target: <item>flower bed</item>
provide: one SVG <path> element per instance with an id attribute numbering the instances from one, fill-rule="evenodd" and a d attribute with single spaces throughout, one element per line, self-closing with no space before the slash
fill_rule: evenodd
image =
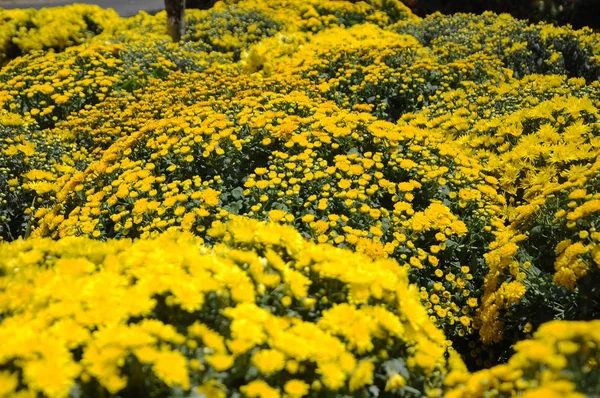
<path id="1" fill-rule="evenodd" d="M 93 7 L 74 6 L 40 13 L 75 20 L 94 14 L 105 27 L 93 35 L 81 34 L 62 47 L 42 46 L 13 58 L 6 49 L 0 80 L 0 236 L 3 240 L 0 281 L 8 289 L 0 302 L 0 331 L 17 340 L 16 326 L 29 328 L 31 338 L 50 332 L 57 355 L 54 362 L 43 346 L 27 340 L 20 351 L 0 350 L 0 370 L 8 390 L 60 396 L 70 393 L 168 396 L 174 394 L 241 394 L 247 396 L 312 396 L 388 394 L 457 394 L 507 361 L 546 321 L 585 321 L 599 318 L 600 294 L 593 281 L 598 271 L 598 158 L 600 118 L 600 37 L 594 33 L 525 23 L 496 14 L 416 17 L 397 0 L 359 2 L 222 2 L 209 11 L 188 10 L 188 33 L 178 45 L 168 42 L 164 13 L 122 19 Z M 281 331 L 319 334 L 336 353 L 322 361 L 318 348 L 305 355 L 285 352 L 273 340 Z M 256 342 L 237 341 L 236 311 L 255 315 Z M 113 298 L 88 306 L 83 287 L 116 277 L 102 293 Z M 47 365 L 61 368 L 62 382 L 51 386 L 35 375 Z M 139 346 L 118 342 L 119 333 L 144 336 Z M 139 294 L 139 304 L 120 307 L 112 303 Z M 514 387 L 516 392 L 540 387 L 528 382 Z M 574 377 L 572 392 L 589 393 Z M 14 32 L 6 36 L 7 43 L 21 43 Z M 378 325 L 355 331 L 350 324 Z M 12 22 L 22 11 L 5 11 Z M 65 328 L 73 328 L 73 337 L 64 338 Z"/>

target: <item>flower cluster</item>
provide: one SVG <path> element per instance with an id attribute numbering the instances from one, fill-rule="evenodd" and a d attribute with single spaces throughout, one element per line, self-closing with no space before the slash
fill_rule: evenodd
<path id="1" fill-rule="evenodd" d="M 79 4 L 70 6 L 53 9 L 44 9 L 37 11 L 33 9 L 0 10 L 0 17 L 3 21 L 0 30 L 0 64 L 2 65 L 11 60 L 35 50 L 49 50 L 62 51 L 68 47 L 76 45 L 86 41 L 99 34 L 111 35 L 118 27 L 119 17 L 113 9 L 105 10 L 93 5 Z"/>
<path id="2" fill-rule="evenodd" d="M 408 114 L 403 117 L 409 124 L 430 129 L 441 128 L 455 137 L 455 142 L 460 142 L 464 148 L 481 161 L 488 171 L 498 179 L 500 188 L 511 203 L 521 204 L 523 199 L 531 200 L 546 183 L 560 181 L 562 173 L 572 166 L 592 162 L 596 159 L 600 142 L 595 134 L 600 122 L 598 110 L 600 106 L 600 80 L 587 84 L 583 78 L 568 78 L 562 75 L 531 75 L 522 79 L 499 85 L 487 83 L 476 86 L 472 84 L 444 96 L 444 100 L 452 103 L 453 113 L 449 115 L 443 101 L 431 105 L 419 113 Z"/>
<path id="3" fill-rule="evenodd" d="M 398 33 L 407 33 L 418 39 L 421 44 L 433 49 L 440 58 L 448 61 L 461 59 L 477 53 L 489 55 L 502 61 L 503 65 L 512 71 L 514 78 L 521 78 L 533 74 L 562 74 L 585 77 L 590 82 L 597 80 L 600 72 L 597 43 L 592 30 L 588 28 L 573 30 L 567 27 L 558 27 L 543 23 L 528 26 L 527 21 L 515 19 L 506 14 L 498 15 L 486 11 L 481 15 L 473 15 L 457 14 L 450 16 L 434 14 L 415 22 L 400 21 L 394 28 Z"/>
<path id="4" fill-rule="evenodd" d="M 216 4 L 216 9 L 224 8 L 230 5 L 237 5 L 258 10 L 278 21 L 285 25 L 287 31 L 300 31 L 317 32 L 324 29 L 339 26 L 349 27 L 357 24 L 372 23 L 382 26 L 386 26 L 404 20 L 419 20 L 402 2 L 394 0 L 369 0 L 362 2 L 332 2 L 317 0 L 298 1 L 294 0 L 286 0 L 278 2 L 263 0 L 248 2 L 241 0 L 227 0 Z"/>
<path id="5" fill-rule="evenodd" d="M 588 320 L 600 317 L 599 263 L 600 165 L 600 37 L 590 31 L 531 24 L 494 14 L 415 17 L 397 0 L 356 2 L 311 0 L 255 1 L 227 0 L 208 10 L 186 12 L 188 32 L 180 43 L 169 42 L 165 12 L 124 19 L 89 5 L 38 11 L 8 11 L 0 81 L 0 239 L 10 241 L 0 248 L 0 339 L 16 343 L 0 350 L 0 392 L 54 396 L 118 394 L 125 396 L 291 396 L 442 395 L 452 388 L 457 395 L 487 379 L 487 389 L 535 393 L 548 380 L 526 375 L 519 385 L 493 381 L 505 371 L 492 365 L 520 357 L 524 339 L 551 320 Z M 586 367 L 569 368 L 575 375 L 559 391 L 585 393 Z M 53 38 L 47 18 L 75 29 Z M 535 344 L 552 346 L 545 337 Z"/>
<path id="6" fill-rule="evenodd" d="M 304 396 L 308 394 L 353 393 L 375 389 L 382 391 L 435 393 L 452 365 L 446 362 L 447 345 L 443 333 L 428 320 L 415 287 L 408 284 L 407 271 L 392 260 L 372 260 L 365 255 L 306 241 L 292 228 L 236 216 L 227 224 L 216 223 L 208 232 L 215 244 L 208 246 L 192 234 L 170 233 L 151 240 L 111 240 L 104 243 L 87 238 L 33 239 L 2 244 L 0 252 L 0 338 L 11 343 L 0 350 L 0 393 L 9 394 L 20 392 L 41 393 L 49 397 L 65 397 L 75 388 L 91 396 L 122 392 L 143 395 L 180 388 L 214 396 L 227 396 L 240 391 L 247 396 Z"/>
<path id="7" fill-rule="evenodd" d="M 276 75 L 265 83 L 275 87 L 254 100 L 251 96 L 262 82 L 228 71 L 214 70 L 212 79 L 205 80 L 205 89 L 190 93 L 173 90 L 173 85 L 181 85 L 181 74 L 176 74 L 148 89 L 125 115 L 133 113 L 148 115 L 142 126 L 137 120 L 125 121 L 118 131 L 99 122 L 110 114 L 114 121 L 122 101 L 107 101 L 79 114 L 86 122 L 74 118 L 56 126 L 55 130 L 63 130 L 67 124 L 81 137 L 86 137 L 90 163 L 55 192 L 55 198 L 47 207 L 39 206 L 34 215 L 39 222 L 34 235 L 60 237 L 83 234 L 98 238 L 151 237 L 173 226 L 203 235 L 213 221 L 226 219 L 229 214 L 244 214 L 261 219 L 289 223 L 310 238 L 367 253 L 374 258 L 395 257 L 411 269 L 411 280 L 426 288 L 422 295 L 433 320 L 458 339 L 473 333 L 473 314 L 484 275 L 483 264 L 484 242 L 493 240 L 492 232 L 501 224 L 496 215 L 503 200 L 495 190 L 496 179 L 485 176 L 475 160 L 457 151 L 425 130 L 379 121 L 368 113 L 345 110 L 324 99 L 318 107 L 307 96 L 296 91 L 286 93 Z M 174 100 L 192 102 L 186 108 L 174 102 L 171 113 L 151 122 L 155 110 Z M 238 103 L 232 107 L 224 90 L 237 92 Z M 398 159 L 398 145 L 405 146 L 403 161 Z M 228 78 L 230 82 L 225 89 L 220 83 Z"/>
<path id="8" fill-rule="evenodd" d="M 529 397 L 564 397 L 579 398 L 596 395 L 600 392 L 597 380 L 600 375 L 600 369 L 598 361 L 600 347 L 599 320 L 585 322 L 554 321 L 543 324 L 530 340 L 521 341 L 515 344 L 515 354 L 504 364 L 470 374 L 456 372 L 448 376 L 446 384 L 453 387 L 446 397 L 485 397 L 489 396 L 506 397 L 520 396 Z"/>
<path id="9" fill-rule="evenodd" d="M 526 204 L 516 207 L 513 223 L 498 235 L 485 256 L 489 271 L 485 279 L 481 310 L 481 337 L 484 342 L 500 342 L 506 333 L 524 336 L 544 322 L 554 319 L 597 319 L 600 315 L 600 291 L 594 281 L 598 277 L 600 266 L 600 235 L 596 230 L 600 214 L 600 196 L 598 192 L 600 181 L 600 164 L 597 160 L 585 166 L 574 165 L 561 173 L 565 181 L 561 183 L 546 183 L 534 198 Z"/>

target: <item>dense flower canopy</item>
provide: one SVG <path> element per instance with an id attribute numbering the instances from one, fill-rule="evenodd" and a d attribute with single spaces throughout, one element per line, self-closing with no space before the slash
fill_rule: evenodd
<path id="1" fill-rule="evenodd" d="M 11 343 L 0 347 L 0 396 L 244 396 L 248 397 L 357 396 L 475 396 L 527 394 L 597 394 L 598 362 L 600 291 L 595 281 L 600 271 L 600 36 L 594 32 L 525 22 L 496 14 L 416 17 L 398 1 L 225 1 L 207 11 L 187 10 L 188 32 L 179 44 L 166 35 L 166 13 L 121 19 L 113 12 L 84 4 L 51 9 L 0 11 L 0 213 L 0 340 Z"/>

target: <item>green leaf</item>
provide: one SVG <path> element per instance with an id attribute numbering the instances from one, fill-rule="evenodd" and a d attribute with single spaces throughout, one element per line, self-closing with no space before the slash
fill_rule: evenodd
<path id="1" fill-rule="evenodd" d="M 71 387 L 69 394 L 69 398 L 79 398 L 82 396 L 82 392 L 80 387 L 77 385 L 75 385 Z"/>
<path id="2" fill-rule="evenodd" d="M 285 212 L 289 211 L 289 209 L 286 205 L 282 203 L 277 203 L 277 202 L 272 205 L 272 207 L 273 209 L 287 211 Z"/>
<path id="3" fill-rule="evenodd" d="M 408 386 L 404 386 L 399 390 L 401 396 L 408 396 L 413 395 L 419 397 L 423 396 L 422 395 L 422 393 L 418 390 L 412 387 Z"/>
<path id="4" fill-rule="evenodd" d="M 240 211 L 243 205 L 242 201 L 238 200 L 239 201 L 233 202 L 231 203 L 223 206 L 223 208 L 229 212 L 231 214 L 239 214 Z"/>
<path id="5" fill-rule="evenodd" d="M 232 190 L 231 191 L 231 195 L 236 199 L 242 199 L 244 196 L 244 189 L 241 187 L 237 187 Z"/>
<path id="6" fill-rule="evenodd" d="M 402 358 L 392 359 L 387 361 L 383 363 L 383 367 L 386 371 L 388 375 L 399 374 L 406 379 L 410 378 L 410 373 L 406 365 L 406 361 Z"/>

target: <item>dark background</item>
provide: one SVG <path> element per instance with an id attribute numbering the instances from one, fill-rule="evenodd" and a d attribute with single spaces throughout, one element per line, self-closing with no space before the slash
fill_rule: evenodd
<path id="1" fill-rule="evenodd" d="M 533 22 L 545 21 L 561 25 L 569 24 L 578 29 L 587 26 L 596 30 L 600 29 L 600 0 L 402 0 L 416 15 L 423 16 L 439 11 L 444 14 L 451 14 L 459 12 L 474 13 L 479 14 L 485 11 L 492 11 L 498 13 L 508 13 L 519 19 L 527 19 Z M 186 0 L 187 8 L 209 8 L 214 4 L 215 0 Z"/>
<path id="2" fill-rule="evenodd" d="M 423 16 L 439 11 L 445 14 L 450 14 L 458 12 L 481 13 L 488 10 L 498 13 L 508 13 L 519 19 L 527 19 L 533 22 L 545 21 L 554 23 L 559 25 L 570 24 L 577 29 L 587 26 L 596 30 L 600 29 L 600 0 L 402 0 L 416 15 Z"/>

